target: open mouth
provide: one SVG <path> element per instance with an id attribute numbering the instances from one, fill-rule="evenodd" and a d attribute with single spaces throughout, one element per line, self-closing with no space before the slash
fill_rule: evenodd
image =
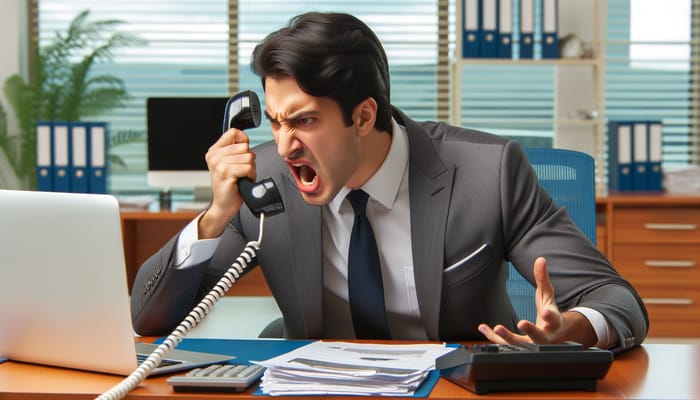
<path id="1" fill-rule="evenodd" d="M 294 163 L 289 165 L 293 173 L 298 184 L 299 189 L 304 192 L 311 192 L 315 191 L 318 185 L 318 176 L 316 171 L 311 167 L 305 164 L 301 163 Z"/>

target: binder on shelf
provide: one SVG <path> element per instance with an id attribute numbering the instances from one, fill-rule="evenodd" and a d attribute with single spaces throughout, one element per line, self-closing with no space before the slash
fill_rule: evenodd
<path id="1" fill-rule="evenodd" d="M 662 159 L 663 137 L 663 127 L 661 121 L 649 121 L 647 126 L 648 138 L 648 164 L 647 168 L 648 176 L 647 186 L 649 191 L 662 191 Z"/>
<path id="2" fill-rule="evenodd" d="M 534 25 L 535 17 L 534 0 L 520 0 L 520 29 L 519 52 L 519 57 L 522 59 L 531 59 L 534 55 Z"/>
<path id="3" fill-rule="evenodd" d="M 644 191 L 648 190 L 648 180 L 649 180 L 647 171 L 648 161 L 648 144 L 647 125 L 645 122 L 635 121 L 633 124 L 633 133 L 632 144 L 633 142 L 632 177 L 633 182 L 632 184 L 634 191 Z"/>
<path id="4" fill-rule="evenodd" d="M 462 5 L 462 58 L 475 58 L 480 56 L 480 44 L 481 40 L 480 23 L 480 0 L 463 0 Z"/>
<path id="5" fill-rule="evenodd" d="M 69 124 L 65 122 L 53 122 L 53 172 L 53 191 L 58 192 L 71 192 L 69 167 L 70 165 L 70 147 Z"/>
<path id="6" fill-rule="evenodd" d="M 73 192 L 84 193 L 89 193 L 87 169 L 88 153 L 89 155 L 88 146 L 87 127 L 86 123 L 76 122 L 70 124 L 71 161 L 69 170 L 70 172 L 70 179 L 71 189 Z"/>
<path id="7" fill-rule="evenodd" d="M 106 165 L 106 151 L 107 131 L 105 123 L 91 122 L 88 125 L 88 132 L 87 139 L 89 144 L 88 159 L 88 170 L 89 174 L 88 185 L 90 193 L 107 194 Z"/>
<path id="8" fill-rule="evenodd" d="M 52 124 L 49 122 L 38 122 L 36 125 L 36 163 L 37 185 L 37 190 L 42 191 L 53 191 L 53 163 Z"/>
<path id="9" fill-rule="evenodd" d="M 608 124 L 608 187 L 611 192 L 618 192 L 630 191 L 633 189 L 632 182 L 632 127 L 629 122 L 611 121 Z"/>
<path id="10" fill-rule="evenodd" d="M 498 0 L 481 0 L 481 38 L 480 56 L 484 58 L 497 58 L 499 53 L 499 45 L 498 36 L 499 32 L 498 23 Z"/>
<path id="11" fill-rule="evenodd" d="M 498 24 L 498 58 L 512 58 L 513 28 L 512 30 L 513 22 L 513 16 L 512 12 L 513 0 L 498 0 L 498 13 L 499 17 Z"/>
<path id="12" fill-rule="evenodd" d="M 554 59 L 558 58 L 558 0 L 542 0 L 542 58 L 547 59 Z"/>

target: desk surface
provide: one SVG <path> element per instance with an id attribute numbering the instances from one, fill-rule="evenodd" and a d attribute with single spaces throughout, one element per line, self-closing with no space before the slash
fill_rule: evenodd
<path id="1" fill-rule="evenodd" d="M 646 344 L 640 347 L 618 356 L 605 378 L 599 381 L 596 392 L 544 392 L 494 393 L 483 396 L 476 395 L 444 379 L 439 380 L 430 395 L 429 399 L 483 398 L 488 400 L 509 399 L 694 399 L 700 399 L 700 344 Z M 120 382 L 122 377 L 34 365 L 9 361 L 0 365 L 0 399 L 84 399 L 93 398 Z M 156 377 L 148 379 L 128 395 L 127 399 L 168 399 L 175 398 L 198 399 L 235 398 L 246 399 L 262 399 L 253 395 L 251 390 L 242 394 L 181 393 L 175 394 L 165 382 L 167 377 Z"/>

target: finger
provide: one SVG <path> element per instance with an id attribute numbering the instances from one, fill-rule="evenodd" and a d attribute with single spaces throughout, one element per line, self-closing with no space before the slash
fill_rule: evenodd
<path id="1" fill-rule="evenodd" d="M 522 320 L 518 322 L 518 329 L 524 333 L 534 343 L 549 343 L 549 338 L 545 332 L 530 321 L 526 320 Z"/>
<path id="2" fill-rule="evenodd" d="M 485 324 L 480 324 L 478 327 L 479 332 L 483 334 L 488 341 L 499 344 L 506 344 L 508 343 L 489 326 Z"/>
<path id="3" fill-rule="evenodd" d="M 542 294 L 549 297 L 553 297 L 554 293 L 553 287 L 549 278 L 547 267 L 546 259 L 543 257 L 538 257 L 535 261 L 533 269 L 535 279 L 537 287 L 542 290 Z"/>

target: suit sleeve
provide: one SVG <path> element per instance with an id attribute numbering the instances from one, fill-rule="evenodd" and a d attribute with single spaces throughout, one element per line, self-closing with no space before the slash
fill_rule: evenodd
<path id="1" fill-rule="evenodd" d="M 143 263 L 137 273 L 132 287 L 131 300 L 131 308 L 133 327 L 138 334 L 146 336 L 164 335 L 170 333 L 191 310 L 204 295 L 211 289 L 239 255 L 246 243 L 240 232 L 237 216 L 228 225 L 216 250 L 211 258 L 182 268 L 175 267 L 174 254 L 179 234 L 170 239 L 161 249 Z"/>
<path id="2" fill-rule="evenodd" d="M 557 207 L 544 189 L 540 187 L 536 176 L 520 146 L 514 142 L 510 142 L 505 146 L 501 164 L 501 182 L 503 225 L 503 233 L 507 243 L 506 256 L 526 279 L 534 284 L 533 267 L 536 257 L 543 256 L 547 259 L 548 270 L 555 292 L 556 302 L 562 311 L 578 306 L 588 307 L 599 311 L 618 334 L 619 341 L 612 350 L 620 351 L 639 345 L 646 336 L 648 328 L 648 318 L 646 310 L 637 292 L 616 270 L 570 219 L 565 209 Z"/>

